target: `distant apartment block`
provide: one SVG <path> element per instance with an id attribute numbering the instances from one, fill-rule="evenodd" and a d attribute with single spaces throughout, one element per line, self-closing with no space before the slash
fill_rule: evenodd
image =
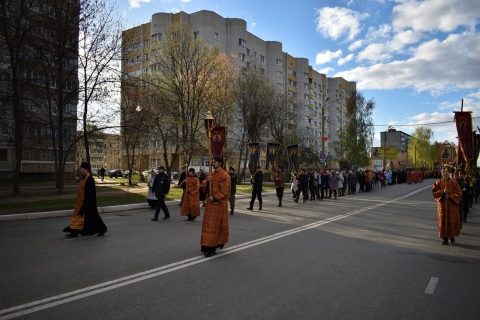
<path id="1" fill-rule="evenodd" d="M 284 50 L 280 41 L 266 41 L 247 31 L 247 24 L 245 20 L 236 18 L 224 18 L 214 12 L 202 10 L 191 14 L 180 12 L 175 14 L 169 13 L 154 13 L 149 22 L 125 31 L 124 35 L 129 34 L 122 59 L 122 72 L 133 77 L 140 77 L 148 71 L 150 66 L 148 59 L 151 41 L 161 41 L 167 25 L 177 22 L 185 22 L 189 24 L 194 35 L 202 37 L 207 44 L 214 46 L 218 46 L 223 52 L 237 56 L 240 62 L 255 59 L 261 64 L 281 89 L 285 91 L 293 100 L 297 107 L 291 110 L 289 129 L 294 130 L 302 137 L 303 144 L 312 148 L 319 154 L 335 156 L 331 144 L 338 138 L 337 131 L 348 124 L 349 119 L 346 108 L 347 100 L 356 89 L 356 83 L 348 81 L 342 78 L 329 78 L 324 74 L 315 71 L 306 58 L 293 57 Z"/>

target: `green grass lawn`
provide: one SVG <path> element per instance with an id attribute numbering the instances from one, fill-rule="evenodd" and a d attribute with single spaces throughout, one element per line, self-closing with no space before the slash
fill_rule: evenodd
<path id="1" fill-rule="evenodd" d="M 58 192 L 54 191 L 43 191 L 35 192 L 35 197 L 43 197 L 43 199 L 36 201 L 23 201 L 32 194 L 22 194 L 18 197 L 18 201 L 3 204 L 0 207 L 0 214 L 9 214 L 33 212 L 38 212 L 73 209 L 75 204 L 76 191 L 69 190 L 61 194 L 63 196 L 68 195 L 67 199 L 59 198 Z M 97 203 L 98 207 L 117 205 L 139 203 L 146 202 L 146 190 L 139 190 L 145 187 L 139 186 L 130 187 L 97 183 Z M 167 201 L 181 198 L 183 192 L 181 188 L 177 188 L 172 185 L 166 199 Z M 250 184 L 241 184 L 237 186 L 237 194 L 243 194 L 252 192 Z M 265 185 L 263 191 L 270 191 L 275 190 L 274 186 L 270 185 Z M 7 197 L 11 198 L 13 197 L 4 195 L 3 198 Z M 110 193 L 114 191 L 114 195 Z"/>

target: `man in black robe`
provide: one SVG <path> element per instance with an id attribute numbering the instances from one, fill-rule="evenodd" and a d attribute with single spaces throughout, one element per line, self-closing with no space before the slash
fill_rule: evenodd
<path id="1" fill-rule="evenodd" d="M 70 238 L 76 238 L 80 234 L 83 236 L 97 234 L 97 236 L 102 236 L 107 232 L 107 228 L 98 213 L 96 197 L 96 191 L 94 178 L 90 174 L 90 163 L 82 162 L 80 169 L 81 180 L 80 180 L 77 194 L 77 198 L 73 216 L 70 225 L 63 230 L 65 232 L 70 232 L 66 236 Z"/>

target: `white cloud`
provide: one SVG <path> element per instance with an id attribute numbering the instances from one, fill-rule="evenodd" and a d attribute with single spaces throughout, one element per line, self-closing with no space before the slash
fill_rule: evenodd
<path id="1" fill-rule="evenodd" d="M 358 56 L 357 60 L 360 61 L 364 61 L 364 60 L 376 62 L 379 61 L 391 60 L 392 56 L 389 51 L 391 51 L 386 44 L 380 43 L 375 43 L 367 46 L 363 51 L 358 54 Z"/>
<path id="2" fill-rule="evenodd" d="M 413 88 L 418 92 L 427 91 L 435 95 L 459 89 L 476 89 L 480 87 L 480 79 L 478 75 L 480 71 L 480 55 L 480 34 L 466 33 L 464 34 L 452 34 L 442 41 L 436 39 L 422 44 L 412 51 L 412 58 L 402 61 L 395 61 L 388 63 L 380 63 L 366 67 L 358 67 L 352 70 L 341 72 L 336 75 L 357 82 L 357 89 L 380 89 Z M 381 48 L 376 52 L 381 52 Z M 372 56 L 374 51 L 372 47 Z"/>
<path id="3" fill-rule="evenodd" d="M 339 66 L 343 65 L 348 62 L 352 60 L 354 56 L 354 54 L 353 53 L 348 55 L 344 58 L 342 58 L 338 59 L 337 63 Z"/>
<path id="4" fill-rule="evenodd" d="M 366 14 L 362 14 L 347 8 L 343 8 L 337 7 L 333 8 L 329 7 L 325 7 L 317 10 L 318 17 L 315 21 L 317 24 L 317 31 L 327 37 L 327 36 L 335 40 L 346 34 L 347 40 L 353 40 L 360 31 L 361 29 L 360 24 L 360 20 L 364 19 L 370 15 Z"/>
<path id="5" fill-rule="evenodd" d="M 331 67 L 327 67 L 322 69 L 317 70 L 319 73 L 327 75 L 330 71 L 331 72 L 335 71 L 335 69 Z"/>
<path id="6" fill-rule="evenodd" d="M 480 14 L 480 7 L 477 1 L 452 0 L 419 1 L 403 0 L 399 4 L 393 8 L 393 26 L 396 31 L 411 29 L 421 31 L 432 31 L 439 30 L 445 32 L 455 31 L 458 26 L 467 26 L 473 31 L 477 22 L 478 17 Z"/>
<path id="7" fill-rule="evenodd" d="M 478 99 L 480 99 L 480 88 L 478 91 L 470 94 L 467 96 L 472 97 Z"/>
<path id="8" fill-rule="evenodd" d="M 191 0 L 182 0 L 180 1 L 186 3 L 191 2 Z"/>
<path id="9" fill-rule="evenodd" d="M 379 28 L 370 27 L 367 33 L 366 38 L 371 41 L 376 41 L 391 37 L 390 36 L 392 29 L 391 25 L 383 24 L 378 27 Z"/>
<path id="10" fill-rule="evenodd" d="M 365 41 L 363 40 L 357 40 L 354 42 L 348 47 L 349 51 L 354 51 L 362 46 L 363 46 Z"/>
<path id="11" fill-rule="evenodd" d="M 251 22 L 251 26 L 253 29 L 256 25 L 256 24 L 254 21 L 252 24 Z"/>
<path id="12" fill-rule="evenodd" d="M 323 64 L 332 61 L 333 59 L 340 58 L 342 55 L 342 50 L 338 50 L 335 52 L 329 51 L 331 50 L 327 50 L 320 53 L 317 53 L 315 62 L 317 63 L 315 64 Z"/>
<path id="13" fill-rule="evenodd" d="M 130 6 L 130 8 L 140 8 L 140 3 L 148 3 L 151 1 L 149 0 L 128 0 L 128 2 Z"/>

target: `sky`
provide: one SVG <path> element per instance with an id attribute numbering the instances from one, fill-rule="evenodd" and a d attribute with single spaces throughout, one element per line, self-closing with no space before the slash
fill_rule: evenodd
<path id="1" fill-rule="evenodd" d="M 375 124 L 374 146 L 380 146 L 380 133 L 392 125 L 396 130 L 412 134 L 418 125 L 433 129 L 435 141 L 457 142 L 453 111 L 460 111 L 463 99 L 463 111 L 472 111 L 473 128 L 480 127 L 480 6 L 477 0 L 305 0 L 290 1 L 286 0 L 263 1 L 255 0 L 117 0 L 118 11 L 126 18 L 128 28 L 149 22 L 152 14 L 159 12 L 175 13 L 183 11 L 189 14 L 201 10 L 211 10 L 225 18 L 239 18 L 247 21 L 247 30 L 265 41 L 282 41 L 284 51 L 297 58 L 307 58 L 314 69 L 331 77 L 340 76 L 349 81 L 357 81 L 357 90 L 362 92 L 367 99 L 373 99 L 376 104 L 372 117 Z"/>

